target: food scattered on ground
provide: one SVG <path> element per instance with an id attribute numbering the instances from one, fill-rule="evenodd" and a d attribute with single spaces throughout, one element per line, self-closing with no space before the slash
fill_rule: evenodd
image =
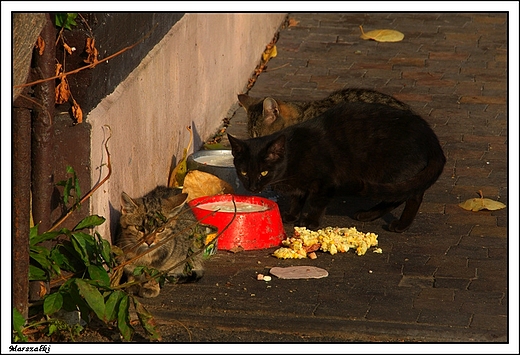
<path id="1" fill-rule="evenodd" d="M 266 275 L 262 274 L 257 274 L 257 280 L 261 281 L 265 281 L 267 282 L 272 280 L 271 276 Z"/>
<path id="2" fill-rule="evenodd" d="M 275 276 L 281 279 L 297 279 L 320 278 L 329 276 L 327 270 L 320 268 L 312 266 L 292 266 L 290 267 L 274 267 L 270 269 L 270 273 Z"/>
<path id="3" fill-rule="evenodd" d="M 351 248 L 355 249 L 358 255 L 364 255 L 368 249 L 378 245 L 378 235 L 373 233 L 364 233 L 360 232 L 354 227 L 349 228 L 329 227 L 315 231 L 308 230 L 304 227 L 294 227 L 294 235 L 281 242 L 284 247 L 277 249 L 274 253 L 275 257 L 283 259 L 297 259 L 317 256 L 313 252 L 319 250 L 330 253 L 332 256 L 338 252 L 346 252 Z M 381 248 L 377 248 L 374 252 L 378 253 L 382 252 Z"/>

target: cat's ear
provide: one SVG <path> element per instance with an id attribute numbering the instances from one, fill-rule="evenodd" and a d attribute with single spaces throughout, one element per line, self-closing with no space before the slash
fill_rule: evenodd
<path id="1" fill-rule="evenodd" d="M 268 162 L 276 162 L 283 159 L 285 155 L 285 147 L 286 139 L 285 135 L 282 135 L 278 137 L 269 145 L 269 147 L 267 151 L 267 155 L 265 160 Z"/>
<path id="2" fill-rule="evenodd" d="M 243 151 L 244 150 L 243 143 L 242 141 L 234 137 L 229 134 L 227 134 L 232 150 L 232 155 L 236 157 L 236 156 L 241 154 Z"/>
<path id="3" fill-rule="evenodd" d="M 240 103 L 246 111 L 247 112 L 252 105 L 256 104 L 259 100 L 255 98 L 253 98 L 245 94 L 239 94 L 238 97 L 238 99 Z"/>
<path id="4" fill-rule="evenodd" d="M 178 214 L 186 202 L 188 196 L 189 195 L 185 193 L 181 193 L 168 198 L 163 201 L 163 208 L 168 211 L 168 218 L 170 218 Z"/>
<path id="5" fill-rule="evenodd" d="M 275 122 L 279 115 L 280 110 L 277 101 L 274 99 L 269 97 L 263 100 L 263 113 L 264 123 L 270 125 L 274 122 Z"/>
<path id="6" fill-rule="evenodd" d="M 122 192 L 121 197 L 121 212 L 123 215 L 126 214 L 135 212 L 137 210 L 138 206 L 132 198 L 124 192 Z"/>

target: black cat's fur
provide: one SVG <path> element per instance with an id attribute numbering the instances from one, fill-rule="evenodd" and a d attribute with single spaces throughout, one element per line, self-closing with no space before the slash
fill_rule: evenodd
<path id="1" fill-rule="evenodd" d="M 322 214 L 333 196 L 339 191 L 370 197 L 382 201 L 369 210 L 356 213 L 355 218 L 361 221 L 371 221 L 383 216 L 400 205 L 406 203 L 400 219 L 393 221 L 388 228 L 397 233 L 407 229 L 413 221 L 422 201 L 424 192 L 441 176 L 446 159 L 437 137 L 426 121 L 410 110 L 402 110 L 379 104 L 358 102 L 339 104 L 317 117 L 289 127 L 267 136 L 240 140 L 228 134 L 237 173 L 247 190 L 259 192 L 269 185 L 284 184 L 290 188 L 291 204 L 288 213 L 284 213 L 284 221 L 313 229 L 318 228 Z M 308 214 L 302 213 L 306 204 Z"/>

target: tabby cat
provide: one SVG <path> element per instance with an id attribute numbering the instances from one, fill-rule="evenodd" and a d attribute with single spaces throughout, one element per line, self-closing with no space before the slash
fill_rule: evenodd
<path id="1" fill-rule="evenodd" d="M 196 281 L 204 275 L 203 260 L 203 252 L 185 261 L 187 257 L 196 252 L 204 245 L 206 235 L 215 232 L 216 228 L 211 226 L 198 224 L 189 206 L 185 205 L 187 194 L 181 193 L 176 189 L 159 186 L 143 197 L 134 199 L 123 192 L 121 198 L 120 232 L 117 244 L 123 251 L 126 260 L 141 256 L 124 267 L 124 272 L 129 281 L 142 281 L 147 277 L 143 274 L 134 276 L 134 269 L 138 266 L 143 266 L 161 271 L 169 270 L 168 275 L 182 282 Z M 156 280 L 152 279 L 147 282 L 137 284 L 131 291 L 137 293 L 142 297 L 148 298 L 155 297 L 160 293 L 160 285 Z"/>
<path id="2" fill-rule="evenodd" d="M 267 135 L 289 126 L 309 119 L 318 116 L 337 104 L 345 102 L 356 102 L 377 103 L 387 105 L 402 110 L 410 110 L 408 105 L 390 96 L 374 90 L 354 88 L 350 88 L 334 92 L 324 99 L 313 101 L 284 101 L 268 97 L 262 99 L 254 98 L 244 94 L 238 95 L 239 101 L 246 111 L 248 118 L 248 133 L 250 137 L 257 137 Z"/>
<path id="3" fill-rule="evenodd" d="M 380 201 L 377 205 L 366 211 L 358 211 L 354 217 L 361 221 L 371 221 L 383 216 L 400 205 L 406 203 L 400 219 L 391 222 L 388 229 L 397 233 L 407 229 L 413 221 L 422 201 L 424 192 L 435 182 L 443 171 L 445 156 L 436 136 L 426 121 L 411 111 L 398 109 L 387 105 L 359 102 L 339 104 L 317 117 L 291 126 L 267 136 L 240 140 L 228 134 L 237 174 L 247 190 L 257 193 L 269 185 L 285 184 L 291 197 L 289 211 L 283 214 L 284 221 L 313 229 L 318 228 L 321 217 L 332 197 L 339 192 L 364 196 Z M 306 209 L 308 213 L 301 213 Z"/>

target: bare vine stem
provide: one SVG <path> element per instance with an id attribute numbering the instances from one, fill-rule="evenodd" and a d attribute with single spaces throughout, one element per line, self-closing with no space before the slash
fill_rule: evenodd
<path id="1" fill-rule="evenodd" d="M 107 145 L 112 135 L 111 129 L 109 125 L 103 125 L 109 129 L 110 134 L 106 141 L 104 145 L 107 155 L 107 162 L 108 174 L 99 182 L 79 201 L 74 204 L 65 215 L 61 218 L 48 230 L 49 232 L 54 230 L 66 220 L 77 208 L 80 205 L 93 195 L 93 193 L 108 180 L 112 172 L 110 156 L 110 153 Z"/>
<path id="2" fill-rule="evenodd" d="M 80 68 L 56 75 L 52 77 L 47 78 L 38 80 L 28 83 L 13 86 L 13 88 L 21 88 L 38 84 L 48 81 L 64 77 L 70 75 L 75 74 L 83 70 L 95 67 L 95 66 L 104 61 L 107 61 L 133 48 L 142 42 L 149 37 L 154 30 L 157 25 L 157 23 L 144 37 L 137 42 L 111 55 L 96 62 Z"/>

